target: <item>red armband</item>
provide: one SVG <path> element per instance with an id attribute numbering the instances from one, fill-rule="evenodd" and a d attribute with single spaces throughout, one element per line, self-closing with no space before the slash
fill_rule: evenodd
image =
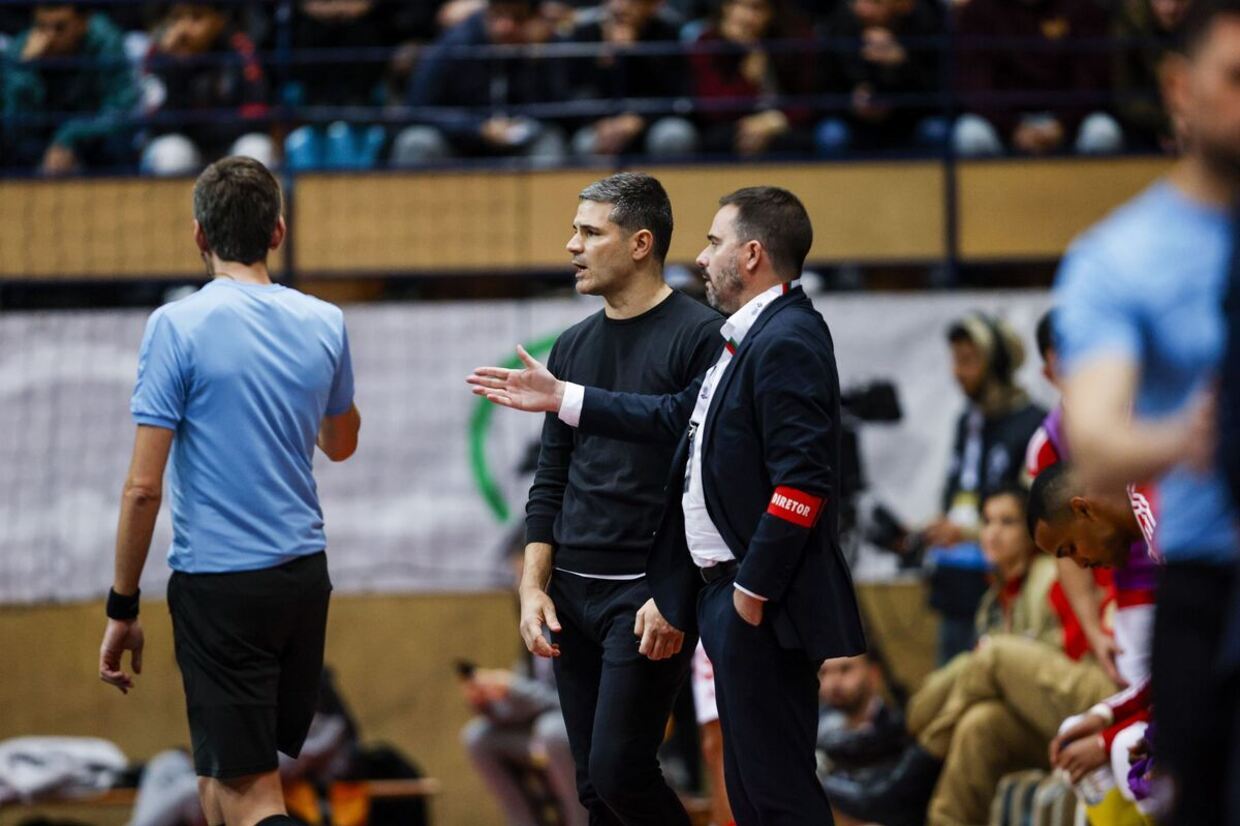
<path id="1" fill-rule="evenodd" d="M 806 528 L 812 528 L 820 517 L 824 500 L 794 488 L 778 485 L 772 496 L 766 513 Z"/>

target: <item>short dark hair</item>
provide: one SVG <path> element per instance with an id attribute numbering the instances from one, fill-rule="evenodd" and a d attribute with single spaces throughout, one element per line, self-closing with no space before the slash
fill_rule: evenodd
<path id="1" fill-rule="evenodd" d="M 737 207 L 736 228 L 741 241 L 758 240 L 770 257 L 775 271 L 783 280 L 792 280 L 800 275 L 813 242 L 812 224 L 804 205 L 795 195 L 785 189 L 769 186 L 743 188 L 724 196 L 719 202 L 721 207 L 731 205 Z"/>
<path id="2" fill-rule="evenodd" d="M 949 343 L 954 344 L 962 343 L 977 344 L 973 336 L 961 322 L 954 322 L 947 328 L 947 339 Z"/>
<path id="3" fill-rule="evenodd" d="M 209 249 L 223 261 L 237 262 L 249 265 L 267 258 L 272 238 L 282 213 L 282 202 L 279 184 L 273 174 L 260 162 L 249 157 L 233 156 L 219 160 L 207 167 L 196 181 L 193 192 L 194 217 L 203 229 Z"/>
<path id="4" fill-rule="evenodd" d="M 983 509 L 990 500 L 1001 497 L 1008 496 L 1015 498 L 1027 515 L 1029 507 L 1029 490 L 1018 481 L 1009 481 L 995 484 L 986 488 L 981 495 L 979 506 L 979 510 Z"/>
<path id="5" fill-rule="evenodd" d="M 578 199 L 613 205 L 608 218 L 631 234 L 643 229 L 650 231 L 653 237 L 653 249 L 656 260 L 661 264 L 665 261 L 669 250 L 674 226 L 671 203 L 666 191 L 657 178 L 644 173 L 622 172 L 594 182 L 581 191 Z"/>
<path id="6" fill-rule="evenodd" d="M 1030 535 L 1035 536 L 1038 522 L 1052 523 L 1063 517 L 1070 507 L 1070 502 L 1074 491 L 1077 486 L 1071 463 L 1063 460 L 1045 468 L 1035 477 L 1029 493 L 1029 503 L 1026 509 L 1026 517 Z"/>
<path id="7" fill-rule="evenodd" d="M 1054 310 L 1050 309 L 1045 312 L 1038 321 L 1035 331 L 1035 340 L 1043 362 L 1048 361 L 1048 354 L 1056 349 L 1054 334 Z"/>
<path id="8" fill-rule="evenodd" d="M 1199 48 L 1207 37 L 1218 18 L 1224 16 L 1240 16 L 1240 0 L 1192 0 L 1180 30 L 1177 46 L 1179 51 L 1190 56 Z"/>

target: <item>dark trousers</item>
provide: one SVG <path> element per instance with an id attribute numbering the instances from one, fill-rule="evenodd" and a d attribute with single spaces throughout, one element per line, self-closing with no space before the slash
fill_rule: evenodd
<path id="1" fill-rule="evenodd" d="M 1226 784 L 1227 826 L 1240 826 L 1240 565 L 1238 565 L 1232 584 L 1232 593 L 1223 646 L 1222 666 L 1225 677 L 1224 689 L 1233 700 L 1233 711 L 1230 759 Z"/>
<path id="2" fill-rule="evenodd" d="M 818 665 L 807 658 L 804 652 L 780 647 L 766 617 L 757 628 L 740 619 L 733 605 L 733 580 L 727 577 L 706 587 L 699 598 L 698 619 L 704 647 L 714 669 L 716 694 L 723 736 L 725 777 L 729 800 L 737 826 L 830 826 L 833 822 L 830 806 L 817 778 L 815 749 L 818 721 Z"/>
<path id="3" fill-rule="evenodd" d="M 556 571 L 549 590 L 563 630 L 552 637 L 562 653 L 554 662 L 558 691 L 576 769 L 579 798 L 589 813 L 591 826 L 688 826 L 690 820 L 677 795 L 666 783 L 656 757 L 675 698 L 687 676 L 696 641 L 688 637 L 679 655 L 656 663 L 639 654 L 634 628 L 636 613 L 651 596 L 645 579 L 630 581 L 597 580 Z"/>
<path id="4" fill-rule="evenodd" d="M 1177 791 L 1173 812 L 1166 826 L 1201 826 L 1224 822 L 1223 806 L 1227 764 L 1237 705 L 1235 686 L 1226 686 L 1220 666 L 1219 655 L 1230 599 L 1233 574 L 1231 566 L 1171 562 L 1160 571 L 1152 648 L 1153 699 L 1156 728 L 1154 751 L 1155 763 L 1173 778 Z"/>

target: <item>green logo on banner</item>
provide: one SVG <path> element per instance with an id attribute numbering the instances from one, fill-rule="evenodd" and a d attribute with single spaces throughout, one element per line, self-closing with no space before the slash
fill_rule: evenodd
<path id="1" fill-rule="evenodd" d="M 470 420 L 469 437 L 470 463 L 475 482 L 481 495 L 498 522 L 506 522 L 510 516 L 510 508 L 492 474 L 486 457 L 485 446 L 494 411 L 496 406 L 484 398 L 478 397 Z M 533 356 L 541 360 L 549 353 L 559 333 L 524 343 L 525 349 Z M 519 359 L 514 355 L 500 363 L 501 367 L 512 369 L 522 367 Z"/>

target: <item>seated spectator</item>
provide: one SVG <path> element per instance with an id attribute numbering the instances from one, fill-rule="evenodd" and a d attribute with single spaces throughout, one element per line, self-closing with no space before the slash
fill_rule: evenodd
<path id="1" fill-rule="evenodd" d="M 1094 781 L 1085 802 L 1110 806 L 1112 811 L 1139 808 L 1144 812 L 1159 805 L 1140 771 L 1130 784 L 1129 750 L 1145 738 L 1151 699 L 1149 667 L 1155 584 L 1154 567 L 1157 556 L 1154 549 L 1155 515 L 1146 494 L 1139 487 L 1129 487 L 1126 498 L 1090 492 L 1066 461 L 1047 468 L 1035 481 L 1030 498 L 1029 521 L 1040 549 L 1055 557 L 1069 560 L 1084 568 L 1113 568 L 1117 609 L 1114 616 L 1115 638 L 1123 647 L 1118 664 L 1127 689 L 1065 720 L 1051 748 L 1051 760 L 1076 783 L 1097 772 L 1107 778 L 1105 783 Z"/>
<path id="2" fill-rule="evenodd" d="M 6 136 L 3 161 L 7 166 L 36 167 L 46 175 L 63 175 L 86 168 L 131 163 L 133 156 L 133 130 L 130 119 L 137 101 L 137 89 L 126 57 L 121 32 L 105 17 L 69 3 L 43 3 L 34 8 L 33 25 L 10 45 L 3 70 L 3 87 L 0 91 Z M 46 116 L 68 112 L 68 119 L 54 122 L 7 120 L 16 117 Z"/>
<path id="3" fill-rule="evenodd" d="M 1080 621 L 1080 628 L 1065 627 L 1065 653 L 1077 660 L 1085 650 L 1091 650 L 1113 681 L 1119 682 L 1116 660 L 1122 649 L 1102 625 L 1102 609 L 1111 594 L 1112 580 L 1110 571 L 1102 568 L 1084 569 L 1065 559 L 1057 560 L 1059 581 L 1052 592 L 1052 599 L 1066 602 Z M 1025 479 L 1032 480 L 1047 468 L 1067 457 L 1068 447 L 1064 436 L 1063 407 L 1059 403 L 1045 418 L 1026 446 Z M 1060 386 L 1058 371 L 1059 360 L 1053 332 L 1053 310 L 1048 310 L 1040 318 L 1035 329 L 1035 340 L 1042 359 L 1042 373 L 1050 385 L 1058 390 Z"/>
<path id="4" fill-rule="evenodd" d="M 1161 65 L 1174 46 L 1190 4 L 1190 0 L 1125 0 L 1117 9 L 1112 28 L 1114 36 L 1122 40 L 1114 54 L 1112 67 L 1116 113 L 1123 128 L 1125 141 L 1128 148 L 1172 152 L 1176 146 L 1175 137 L 1159 91 Z"/>
<path id="5" fill-rule="evenodd" d="M 613 101 L 616 113 L 579 126 L 572 139 L 573 153 L 581 158 L 598 155 L 611 156 L 638 151 L 656 157 L 675 157 L 693 154 L 697 145 L 697 130 L 687 118 L 664 114 L 647 117 L 624 108 L 634 99 L 660 99 L 670 104 L 687 93 L 685 82 L 687 68 L 681 54 L 632 55 L 633 44 L 658 44 L 675 47 L 679 42 L 679 29 L 658 14 L 662 0 L 609 0 L 574 28 L 569 38 L 573 42 L 601 44 L 599 55 L 589 59 L 575 58 L 564 62 L 571 101 Z"/>
<path id="6" fill-rule="evenodd" d="M 819 671 L 820 689 L 820 711 L 818 735 L 819 776 L 834 776 L 864 782 L 865 778 L 885 771 L 899 758 L 908 740 L 902 713 L 885 702 L 882 695 L 882 676 L 877 662 L 864 655 L 826 660 Z M 854 822 L 836 812 L 836 822 L 842 826 Z"/>
<path id="7" fill-rule="evenodd" d="M 1155 577 L 1153 563 L 1149 561 L 1145 542 L 1140 540 L 1133 548 L 1132 564 L 1120 566 L 1083 566 L 1066 557 L 1058 559 L 1059 583 L 1051 598 L 1065 600 L 1082 623 L 1078 634 L 1065 627 L 1065 652 L 1078 659 L 1079 652 L 1089 648 L 1113 681 L 1133 683 L 1149 674 L 1147 637 L 1152 630 Z M 1035 480 L 1044 470 L 1070 459 L 1062 402 L 1048 415 L 1030 441 L 1026 452 L 1026 475 Z M 1052 386 L 1059 390 L 1059 359 L 1053 331 L 1054 311 L 1047 310 L 1036 326 L 1036 340 L 1043 359 L 1043 374 Z M 1108 633 L 1100 621 L 1109 604 L 1117 603 L 1112 633 Z"/>
<path id="8" fill-rule="evenodd" d="M 376 0 L 300 0 L 293 22 L 292 47 L 301 50 L 343 49 L 365 50 L 397 45 L 398 33 L 388 22 L 386 12 Z M 387 63 L 369 56 L 343 60 L 311 53 L 306 60 L 295 63 L 291 70 L 291 83 L 284 89 L 283 98 L 289 105 L 311 107 L 373 107 L 383 103 L 383 82 Z M 293 169 L 322 168 L 364 169 L 376 165 L 386 140 L 386 130 L 380 125 L 338 119 L 325 126 L 309 125 L 293 130 L 285 140 L 285 161 Z"/>
<path id="9" fill-rule="evenodd" d="M 708 152 L 752 157 L 772 153 L 807 153 L 812 146 L 812 107 L 781 99 L 814 93 L 814 44 L 807 27 L 800 25 L 780 0 L 723 0 L 716 21 L 699 35 L 691 55 L 695 102 L 703 129 L 703 148 Z"/>
<path id="10" fill-rule="evenodd" d="M 1094 94 L 1103 97 L 1109 90 L 1106 55 L 1088 44 L 1089 39 L 1106 36 L 1106 20 L 1099 4 L 1074 0 L 971 0 L 959 10 L 957 28 L 959 65 L 957 70 L 964 114 L 956 122 L 952 136 L 958 153 L 968 156 L 996 155 L 1008 151 L 1036 156 L 1068 151 L 1084 154 L 1106 154 L 1122 150 L 1122 132 L 1114 118 L 1102 110 L 1102 101 L 1074 100 Z M 1032 101 L 1015 102 L 1003 98 L 1021 94 L 1036 98 Z M 1023 40 L 1028 46 L 1013 45 Z"/>
<path id="11" fill-rule="evenodd" d="M 564 100 L 562 90 L 557 89 L 559 73 L 532 56 L 520 55 L 489 58 L 467 53 L 470 47 L 515 46 L 541 42 L 551 35 L 548 25 L 535 17 L 532 0 L 490 0 L 485 8 L 442 35 L 422 57 L 413 74 L 407 100 L 420 124 L 406 128 L 396 138 L 391 162 L 405 167 L 458 156 L 485 157 L 522 156 L 540 163 L 557 163 L 567 156 L 566 142 L 560 129 L 511 110 L 527 104 Z"/>
<path id="12" fill-rule="evenodd" d="M 829 71 L 831 86 L 849 93 L 852 105 L 846 113 L 834 114 L 822 121 L 815 130 L 815 148 L 820 155 L 835 156 L 854 148 L 866 150 L 906 147 L 916 144 L 932 149 L 941 144 L 946 134 L 944 118 L 934 116 L 934 102 L 915 104 L 891 102 L 889 95 L 930 95 L 938 87 L 938 53 L 924 43 L 909 46 L 909 39 L 929 39 L 942 29 L 929 7 L 911 0 L 853 0 L 841 3 L 826 24 L 826 32 L 835 50 Z"/>
<path id="13" fill-rule="evenodd" d="M 860 780 L 830 776 L 823 780 L 829 797 L 841 812 L 854 818 L 889 823 L 918 822 L 928 814 L 930 824 L 986 823 L 990 803 L 1002 775 L 1016 769 L 1046 767 L 1048 746 L 1064 717 L 1113 694 L 1115 685 L 1093 659 L 1074 661 L 1063 653 L 1064 610 L 1049 599 L 1056 574 L 1055 561 L 1038 553 L 1026 526 L 1025 495 L 1021 487 L 1011 486 L 989 493 L 983 501 L 982 546 L 997 575 L 976 616 L 979 645 L 930 675 L 908 704 L 908 730 L 916 739 L 889 771 Z"/>
<path id="14" fill-rule="evenodd" d="M 1018 483 L 988 491 L 982 502 L 981 549 L 992 571 L 991 585 L 978 606 L 975 624 L 979 640 L 988 635 L 997 633 L 1016 634 L 1058 647 L 1062 645 L 1062 620 L 1048 597 L 1056 579 L 1055 566 L 1046 564 L 1049 560 L 1039 555 L 1026 526 L 1027 493 Z"/>
<path id="15" fill-rule="evenodd" d="M 144 104 L 148 115 L 163 113 L 185 114 L 194 119 L 183 124 L 160 121 L 150 129 L 151 137 L 140 161 L 143 171 L 160 175 L 188 174 L 225 155 L 247 155 L 270 167 L 275 165 L 274 146 L 261 121 L 267 114 L 265 75 L 250 38 L 236 28 L 230 7 L 217 4 L 184 2 L 173 4 L 159 25 L 143 67 Z M 218 110 L 230 110 L 238 120 L 232 121 L 218 117 Z M 214 56 L 209 62 L 200 59 L 207 54 Z"/>
<path id="16" fill-rule="evenodd" d="M 529 796 L 521 787 L 518 769 L 533 766 L 545 769 L 548 782 L 559 806 L 566 826 L 585 826 L 589 817 L 577 798 L 574 763 L 549 661 L 533 659 L 534 677 L 507 670 L 472 670 L 462 663 L 462 690 L 467 702 L 477 715 L 465 727 L 461 735 L 472 763 L 496 799 L 511 826 L 535 826 L 542 822 L 533 810 Z"/>
<path id="17" fill-rule="evenodd" d="M 930 585 L 930 605 L 941 614 L 939 629 L 939 664 L 944 664 L 954 656 L 973 647 L 977 606 L 986 587 L 985 561 L 977 544 L 981 492 L 1009 485 L 1020 478 L 1021 461 L 1030 440 L 1046 413 L 1032 402 L 1015 377 L 1025 358 L 1022 340 L 1005 321 L 985 313 L 971 312 L 950 323 L 946 337 L 951 353 L 953 378 L 965 397 L 966 407 L 955 422 L 951 459 L 942 498 L 942 514 L 925 528 L 922 537 L 934 561 Z"/>

